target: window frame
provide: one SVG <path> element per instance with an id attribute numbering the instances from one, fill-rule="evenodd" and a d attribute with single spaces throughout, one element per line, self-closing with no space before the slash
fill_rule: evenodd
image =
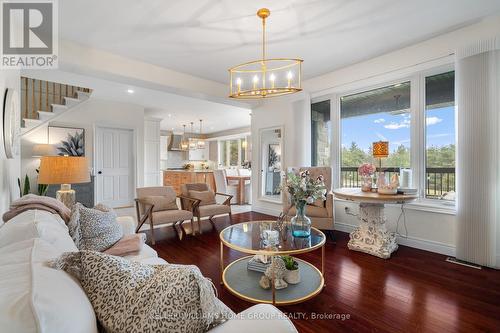
<path id="1" fill-rule="evenodd" d="M 418 188 L 419 199 L 414 202 L 405 204 L 409 207 L 420 210 L 451 214 L 456 214 L 456 204 L 451 202 L 425 197 L 426 185 L 426 116 L 425 93 L 425 81 L 426 77 L 455 70 L 453 62 L 445 60 L 443 64 L 417 69 L 400 71 L 400 73 L 390 73 L 376 77 L 355 81 L 335 89 L 328 94 L 321 95 L 311 98 L 311 104 L 324 101 L 330 100 L 330 118 L 332 126 L 331 149 L 331 162 L 333 173 L 333 187 L 338 188 L 341 184 L 341 140 L 342 136 L 341 129 L 340 99 L 344 96 L 363 92 L 409 81 L 410 85 L 410 112 L 411 116 L 410 131 L 410 166 L 412 170 L 412 187 Z"/>
<path id="2" fill-rule="evenodd" d="M 218 164 L 223 167 L 229 168 L 234 167 L 240 167 L 245 160 L 246 151 L 242 155 L 242 144 L 246 139 L 246 137 L 236 137 L 234 138 L 229 138 L 217 140 L 218 148 Z M 236 165 L 231 165 L 230 162 L 231 151 L 230 150 L 230 141 L 237 141 L 238 153 L 238 160 Z M 220 150 L 221 145 L 225 145 L 225 156 L 223 156 L 221 148 Z M 248 141 L 247 144 L 248 147 Z"/>

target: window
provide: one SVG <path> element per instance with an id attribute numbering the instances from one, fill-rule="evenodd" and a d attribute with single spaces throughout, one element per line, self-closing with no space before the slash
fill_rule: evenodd
<path id="1" fill-rule="evenodd" d="M 437 198 L 451 201 L 455 201 L 455 120 L 454 97 L 454 72 L 453 71 L 425 77 L 425 115 L 426 145 L 425 158 L 426 162 L 425 193 L 426 198 Z"/>
<path id="2" fill-rule="evenodd" d="M 249 160 L 247 156 L 247 139 L 246 137 L 242 139 L 241 140 L 241 158 L 242 162 L 245 162 Z"/>
<path id="3" fill-rule="evenodd" d="M 311 162 L 313 166 L 331 166 L 331 137 L 330 104 L 330 100 L 327 100 L 311 104 L 311 114 L 312 154 Z"/>
<path id="4" fill-rule="evenodd" d="M 341 187 L 357 187 L 361 185 L 357 170 L 360 164 L 367 162 L 371 162 L 378 166 L 380 162 L 387 177 L 391 177 L 394 173 L 400 174 L 401 169 L 411 168 L 410 159 L 411 118 L 410 107 L 410 82 L 403 82 L 397 84 L 346 96 L 340 98 L 341 134 Z M 374 161 L 372 154 L 372 143 L 378 141 L 389 141 L 389 156 L 381 160 Z"/>
<path id="5" fill-rule="evenodd" d="M 218 142 L 219 150 L 219 165 L 222 166 L 228 166 L 229 164 L 227 158 L 227 151 L 228 153 L 227 146 L 227 141 L 220 141 Z"/>
<path id="6" fill-rule="evenodd" d="M 390 155 L 382 160 L 382 167 L 389 179 L 394 174 L 399 174 L 401 187 L 417 188 L 422 203 L 429 200 L 439 200 L 445 205 L 454 204 L 456 191 L 455 146 L 455 101 L 454 90 L 455 72 L 448 66 L 441 69 L 415 73 L 393 84 L 348 94 L 328 96 L 321 102 L 316 102 L 311 105 L 312 155 L 312 163 L 316 165 L 326 165 L 334 163 L 333 167 L 341 170 L 339 178 L 335 179 L 335 186 L 358 187 L 362 184 L 357 172 L 360 163 L 371 162 L 378 166 L 380 161 L 372 159 L 372 142 L 388 140 Z M 320 147 L 330 141 L 324 139 L 325 134 L 330 137 L 334 146 L 332 151 L 339 151 L 338 156 L 329 156 Z M 330 119 L 330 105 L 336 106 L 330 101 L 339 101 L 339 107 L 332 110 Z M 340 119 L 339 124 L 334 119 Z"/>
<path id="7" fill-rule="evenodd" d="M 247 149 L 247 143 L 246 138 L 236 138 L 238 139 L 222 140 L 218 140 L 219 154 L 219 166 L 223 167 L 236 166 L 241 166 L 245 161 Z"/>
<path id="8" fill-rule="evenodd" d="M 239 157 L 240 140 L 230 140 L 229 143 L 229 165 L 232 166 L 236 166 L 240 165 L 239 160 L 240 155 Z"/>

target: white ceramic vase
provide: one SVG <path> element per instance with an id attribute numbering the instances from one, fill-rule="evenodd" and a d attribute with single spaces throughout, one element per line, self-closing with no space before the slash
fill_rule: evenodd
<path id="1" fill-rule="evenodd" d="M 300 269 L 295 269 L 297 270 L 286 270 L 285 276 L 284 278 L 287 283 L 292 284 L 296 284 L 300 283 L 301 279 L 300 273 Z"/>

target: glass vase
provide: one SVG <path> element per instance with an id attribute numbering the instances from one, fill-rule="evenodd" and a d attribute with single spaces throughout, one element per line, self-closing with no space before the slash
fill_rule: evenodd
<path id="1" fill-rule="evenodd" d="M 311 228 L 311 220 L 305 214 L 306 204 L 306 200 L 300 200 L 295 204 L 296 208 L 296 215 L 290 219 L 292 232 L 293 237 L 302 238 L 306 238 L 310 236 Z"/>
<path id="2" fill-rule="evenodd" d="M 361 188 L 363 192 L 370 192 L 372 189 L 372 177 L 370 176 L 363 176 L 362 179 Z"/>

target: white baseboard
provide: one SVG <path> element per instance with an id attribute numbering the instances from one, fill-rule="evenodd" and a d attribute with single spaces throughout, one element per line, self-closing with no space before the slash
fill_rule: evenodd
<path id="1" fill-rule="evenodd" d="M 455 256 L 455 247 L 451 245 L 443 243 L 419 238 L 410 236 L 406 238 L 398 235 L 397 240 L 398 244 L 410 247 L 415 248 L 450 256 Z M 340 231 L 349 233 L 353 231 L 356 226 L 354 225 L 343 223 L 336 220 L 335 223 L 335 229 Z"/>

